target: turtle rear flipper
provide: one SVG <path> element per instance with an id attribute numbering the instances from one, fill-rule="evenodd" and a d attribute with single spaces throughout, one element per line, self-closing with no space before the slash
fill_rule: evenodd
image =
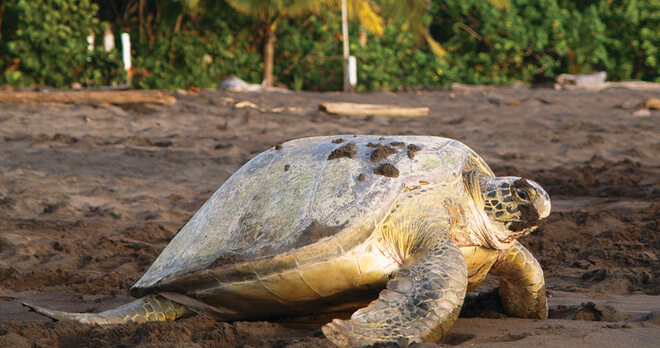
<path id="1" fill-rule="evenodd" d="M 349 321 L 336 319 L 322 328 L 324 335 L 339 346 L 364 346 L 379 343 L 400 343 L 403 339 L 406 343 L 423 342 L 433 342 L 442 338 L 457 319 L 465 296 L 467 283 L 467 266 L 460 250 L 451 240 L 441 238 L 422 248 L 418 252 L 407 259 L 402 267 L 388 283 L 387 288 L 380 293 L 379 299 L 372 302 L 366 307 L 355 312 Z"/>
<path id="2" fill-rule="evenodd" d="M 187 308 L 160 295 L 156 294 L 150 294 L 120 307 L 99 313 L 74 313 L 52 310 L 45 308 L 24 303 L 30 310 L 58 321 L 65 320 L 72 320 L 87 324 L 121 324 L 131 322 L 164 321 L 177 319 L 188 312 Z"/>

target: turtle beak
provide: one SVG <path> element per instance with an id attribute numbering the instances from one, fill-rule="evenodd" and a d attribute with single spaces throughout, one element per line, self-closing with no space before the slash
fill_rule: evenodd
<path id="1" fill-rule="evenodd" d="M 547 218 L 550 214 L 551 210 L 551 202 L 549 194 L 537 183 L 533 181 L 529 180 L 528 181 L 534 188 L 538 193 L 537 197 L 533 203 L 534 207 L 539 215 L 540 220 Z"/>
<path id="2" fill-rule="evenodd" d="M 545 200 L 545 199 L 540 202 L 535 202 L 535 207 L 539 213 L 540 219 L 544 219 L 548 217 L 550 215 L 551 209 L 551 204 L 550 200 Z"/>

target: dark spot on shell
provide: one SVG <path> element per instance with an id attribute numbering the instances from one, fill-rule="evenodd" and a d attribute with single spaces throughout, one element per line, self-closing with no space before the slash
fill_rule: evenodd
<path id="1" fill-rule="evenodd" d="M 399 170 L 394 166 L 390 164 L 386 163 L 382 164 L 374 170 L 374 173 L 378 175 L 382 175 L 388 177 L 397 178 L 399 175 Z"/>
<path id="2" fill-rule="evenodd" d="M 410 159 L 414 159 L 415 155 L 415 153 L 421 150 L 422 149 L 418 146 L 414 144 L 410 144 L 407 146 L 408 152 L 408 156 Z"/>
<path id="3" fill-rule="evenodd" d="M 513 197 L 509 195 L 510 196 L 506 196 L 503 198 L 503 202 L 511 202 L 513 201 Z"/>
<path id="4" fill-rule="evenodd" d="M 501 210 L 503 207 L 501 203 L 499 204 L 495 207 L 495 208 L 499 210 Z"/>
<path id="5" fill-rule="evenodd" d="M 336 234 L 340 231 L 346 226 L 346 221 L 344 224 L 336 226 L 329 226 L 319 222 L 318 220 L 313 220 L 300 234 L 297 240 L 293 243 L 292 247 L 297 248 L 305 246 L 310 245 L 322 239 Z"/>
<path id="6" fill-rule="evenodd" d="M 365 175 L 363 174 L 359 174 L 357 179 L 359 180 L 357 181 L 365 181 L 366 179 Z"/>
<path id="7" fill-rule="evenodd" d="M 504 215 L 504 212 L 500 211 L 496 212 L 495 216 L 498 217 L 500 217 Z"/>
<path id="8" fill-rule="evenodd" d="M 291 166 L 288 164 L 287 163 L 284 167 L 284 170 L 285 172 L 290 170 Z"/>
<path id="9" fill-rule="evenodd" d="M 495 191 L 491 191 L 487 193 L 487 197 L 494 198 L 496 197 L 496 193 Z"/>
<path id="10" fill-rule="evenodd" d="M 390 145 L 396 147 L 401 147 L 405 146 L 405 143 L 403 142 L 391 142 Z"/>
<path id="11" fill-rule="evenodd" d="M 504 189 L 506 190 L 502 190 L 501 193 L 504 195 L 508 195 L 510 194 L 510 190 L 508 189 Z"/>
<path id="12" fill-rule="evenodd" d="M 508 183 L 502 183 L 501 185 L 500 183 L 500 188 L 507 189 L 510 187 Z"/>
<path id="13" fill-rule="evenodd" d="M 327 160 L 332 160 L 344 157 L 347 157 L 351 159 L 356 155 L 357 151 L 355 148 L 355 144 L 353 143 L 349 143 L 332 151 L 330 155 L 328 156 Z"/>
<path id="14" fill-rule="evenodd" d="M 275 150 L 281 150 L 283 149 L 282 142 L 278 142 L 275 146 Z"/>
<path id="15" fill-rule="evenodd" d="M 331 143 L 340 144 L 344 142 L 344 139 L 342 138 L 338 138 L 331 141 L 333 142 Z"/>
<path id="16" fill-rule="evenodd" d="M 490 203 L 494 206 L 498 204 L 500 202 L 497 200 L 491 200 Z"/>
<path id="17" fill-rule="evenodd" d="M 372 152 L 370 157 L 372 162 L 378 162 L 388 157 L 389 156 L 397 153 L 397 150 L 390 146 L 385 146 L 377 144 L 376 143 L 373 147 L 376 149 Z"/>

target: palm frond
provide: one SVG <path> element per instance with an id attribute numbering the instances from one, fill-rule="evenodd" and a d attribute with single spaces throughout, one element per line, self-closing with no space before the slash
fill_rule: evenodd
<path id="1" fill-rule="evenodd" d="M 445 61 L 444 57 L 448 54 L 448 53 L 441 44 L 434 40 L 432 36 L 427 32 L 425 38 L 427 43 L 431 49 L 435 56 L 443 61 Z"/>
<path id="2" fill-rule="evenodd" d="M 380 13 L 380 7 L 371 1 L 367 0 L 351 0 L 349 3 L 349 15 L 353 18 L 357 17 L 362 26 L 369 31 L 379 36 L 383 36 L 384 21 Z"/>
<path id="3" fill-rule="evenodd" d="M 274 11 L 273 6 L 277 7 L 277 6 L 280 1 L 256 0 L 226 0 L 227 3 L 237 11 L 249 16 L 257 17 L 259 19 L 264 20 L 272 16 L 272 14 Z"/>
<path id="4" fill-rule="evenodd" d="M 423 20 L 423 17 L 427 10 L 429 4 L 428 0 L 387 0 L 385 3 L 385 16 L 394 20 L 405 20 L 417 43 L 421 42 L 427 35 L 428 29 Z"/>
<path id="5" fill-rule="evenodd" d="M 386 0 L 384 8 L 385 15 L 389 18 L 396 20 L 404 19 L 409 21 L 420 20 L 422 15 L 426 12 L 429 4 L 427 0 Z"/>
<path id="6" fill-rule="evenodd" d="M 323 10 L 323 5 L 325 1 L 319 0 L 293 0 L 286 4 L 285 8 L 286 15 L 292 17 L 301 16 L 312 13 L 319 13 Z"/>

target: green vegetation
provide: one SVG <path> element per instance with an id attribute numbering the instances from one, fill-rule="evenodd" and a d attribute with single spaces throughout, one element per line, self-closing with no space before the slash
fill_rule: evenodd
<path id="1" fill-rule="evenodd" d="M 0 82 L 16 86 L 26 86 L 36 84 L 59 87 L 68 86 L 76 82 L 89 86 L 107 85 L 123 78 L 119 61 L 113 58 L 113 54 L 103 54 L 99 48 L 89 52 L 87 37 L 93 33 L 91 29 L 99 26 L 99 21 L 95 16 L 99 7 L 89 0 L 72 1 L 68 0 L 9 0 L 1 3 L 2 19 L 0 53 L 0 68 L 3 72 Z"/>
<path id="2" fill-rule="evenodd" d="M 247 16 L 230 6 L 247 1 L 179 0 L 1 0 L 0 83 L 16 86 L 42 85 L 66 88 L 77 82 L 85 86 L 101 86 L 125 81 L 126 76 L 117 49 L 107 53 L 102 50 L 102 24 L 112 26 L 119 49 L 119 30 L 128 31 L 132 38 L 133 57 L 132 84 L 139 88 L 214 88 L 226 75 L 235 75 L 253 83 L 261 82 L 267 69 L 263 53 L 272 38 L 274 83 L 298 90 L 342 90 L 341 17 L 332 1 L 316 1 L 322 10 L 291 12 L 269 17 Z M 559 73 L 588 73 L 605 70 L 612 80 L 637 79 L 660 82 L 660 0 L 507 0 L 461 0 L 427 1 L 404 2 L 415 6 L 406 8 L 395 6 L 403 1 L 352 1 L 369 7 L 370 19 L 364 20 L 358 13 L 351 22 L 351 53 L 358 58 L 358 91 L 371 90 L 445 86 L 453 82 L 488 84 L 502 84 L 517 80 L 532 82 L 550 81 Z M 366 33 L 358 23 L 377 21 L 373 14 L 381 14 L 385 19 L 382 36 Z M 96 35 L 96 49 L 88 51 L 87 36 Z M 277 30 L 276 38 L 268 33 Z"/>

